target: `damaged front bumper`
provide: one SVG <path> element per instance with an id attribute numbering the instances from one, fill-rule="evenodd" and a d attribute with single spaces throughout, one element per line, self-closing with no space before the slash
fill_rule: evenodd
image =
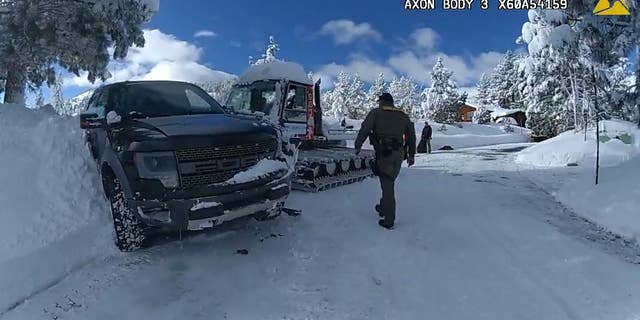
<path id="1" fill-rule="evenodd" d="M 291 190 L 291 172 L 281 177 L 262 184 L 251 183 L 245 188 L 238 186 L 229 186 L 227 193 L 220 193 L 218 188 L 214 195 L 206 196 L 200 196 L 166 199 L 168 200 L 131 200 L 131 206 L 136 210 L 140 219 L 150 226 L 173 230 L 200 230 L 216 226 L 228 221 L 257 213 L 274 209 L 285 201 Z"/>

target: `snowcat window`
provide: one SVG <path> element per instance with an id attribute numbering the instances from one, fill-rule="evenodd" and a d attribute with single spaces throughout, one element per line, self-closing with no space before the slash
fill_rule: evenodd
<path id="1" fill-rule="evenodd" d="M 130 114 L 134 112 L 146 117 L 155 117 L 179 115 L 204 114 L 220 114 L 224 112 L 221 106 L 210 96 L 203 90 L 196 86 L 184 83 L 162 82 L 141 82 L 141 83 L 128 84 L 125 102 L 122 106 L 118 106 L 116 111 L 122 115 Z"/>
<path id="2" fill-rule="evenodd" d="M 306 98 L 306 88 L 303 86 L 295 85 L 291 85 L 289 88 L 286 101 L 284 113 L 284 120 L 288 122 L 297 122 L 306 123 L 306 107 L 307 103 Z"/>
<path id="3" fill-rule="evenodd" d="M 242 113 L 251 113 L 260 112 L 266 114 L 270 114 L 275 102 L 276 93 L 275 90 L 275 82 L 260 82 L 245 86 L 235 87 L 230 94 L 227 103 L 230 106 L 237 112 Z"/>

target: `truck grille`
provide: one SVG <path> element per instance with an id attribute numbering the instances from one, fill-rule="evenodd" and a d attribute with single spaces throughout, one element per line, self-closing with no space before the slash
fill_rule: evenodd
<path id="1" fill-rule="evenodd" d="M 194 148 L 178 150 L 176 152 L 182 185 L 186 189 L 201 186 L 209 185 L 226 181 L 231 178 L 236 174 L 256 164 L 261 160 L 274 155 L 278 144 L 276 139 L 270 139 L 249 143 L 199 148 Z"/>

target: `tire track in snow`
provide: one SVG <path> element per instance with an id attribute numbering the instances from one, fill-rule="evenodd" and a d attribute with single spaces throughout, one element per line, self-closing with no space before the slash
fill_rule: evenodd
<path id="1" fill-rule="evenodd" d="M 619 257 L 630 264 L 640 265 L 640 244 L 630 239 L 612 232 L 598 224 L 586 218 L 581 216 L 558 201 L 552 193 L 545 187 L 526 174 L 520 165 L 517 165 L 517 172 L 527 190 L 543 196 L 549 200 L 544 202 L 536 201 L 531 201 L 536 205 L 541 207 L 540 211 L 544 213 L 545 222 L 559 229 L 563 234 L 567 234 L 579 239 L 583 242 L 596 247 L 608 253 Z"/>

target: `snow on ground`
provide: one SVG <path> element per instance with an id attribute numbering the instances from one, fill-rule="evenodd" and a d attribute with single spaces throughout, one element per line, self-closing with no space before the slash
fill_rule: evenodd
<path id="1" fill-rule="evenodd" d="M 511 126 L 514 132 L 507 132 L 506 125 L 500 124 L 488 124 L 484 125 L 472 123 L 459 123 L 456 125 L 445 125 L 446 130 L 441 130 L 442 124 L 431 122 L 429 123 L 433 130 L 433 135 L 431 143 L 433 150 L 437 150 L 445 146 L 450 146 L 455 149 L 495 145 L 513 143 L 522 143 L 529 142 L 531 131 L 528 129 L 515 126 Z M 415 123 L 416 136 L 419 142 L 422 131 L 424 127 L 424 121 L 419 121 Z M 359 128 L 362 121 L 347 119 L 347 125 L 353 125 L 356 130 Z"/>
<path id="2" fill-rule="evenodd" d="M 516 161 L 521 164 L 539 167 L 552 167 L 565 166 L 571 163 L 576 163 L 581 166 L 594 166 L 596 155 L 596 134 L 594 129 L 588 130 L 586 142 L 584 132 L 568 131 L 524 151 L 517 156 Z M 601 134 L 600 163 L 604 166 L 614 166 L 630 159 L 636 155 L 640 154 L 640 131 L 635 123 L 618 120 L 601 121 Z"/>
<path id="3" fill-rule="evenodd" d="M 373 206 L 379 197 L 379 185 L 374 179 L 320 193 L 292 193 L 287 206 L 304 210 L 300 217 L 283 216 L 270 222 L 239 220 L 208 232 L 195 233 L 181 240 L 159 243 L 153 248 L 130 254 L 111 253 L 92 261 L 33 293 L 27 301 L 0 297 L 3 306 L 8 302 L 14 307 L 0 310 L 2 319 L 177 319 L 491 319 L 635 319 L 640 313 L 640 273 L 637 266 L 587 240 L 582 229 L 571 224 L 561 228 L 554 223 L 564 215 L 562 207 L 547 193 L 531 184 L 505 154 L 515 145 L 419 155 L 416 166 L 402 171 L 397 184 L 398 218 L 395 230 L 389 231 L 379 228 Z M 74 251 L 86 250 L 84 242 L 69 244 Z"/>
<path id="4" fill-rule="evenodd" d="M 568 182 L 556 194 L 557 199 L 579 214 L 597 223 L 618 234 L 634 239 L 640 244 L 640 155 L 616 167 L 601 168 L 599 185 L 595 186 L 595 175 L 593 171 L 584 172 L 578 178 Z"/>
<path id="5" fill-rule="evenodd" d="M 107 218 L 96 169 L 82 141 L 78 118 L 57 116 L 53 109 L 32 110 L 27 108 L 0 104 L 0 218 L 0 275 L 0 309 L 5 308 L 8 298 L 25 297 L 32 291 L 85 263 L 94 256 L 108 251 L 104 247 L 111 248 Z M 73 249 L 82 242 L 82 250 Z"/>

